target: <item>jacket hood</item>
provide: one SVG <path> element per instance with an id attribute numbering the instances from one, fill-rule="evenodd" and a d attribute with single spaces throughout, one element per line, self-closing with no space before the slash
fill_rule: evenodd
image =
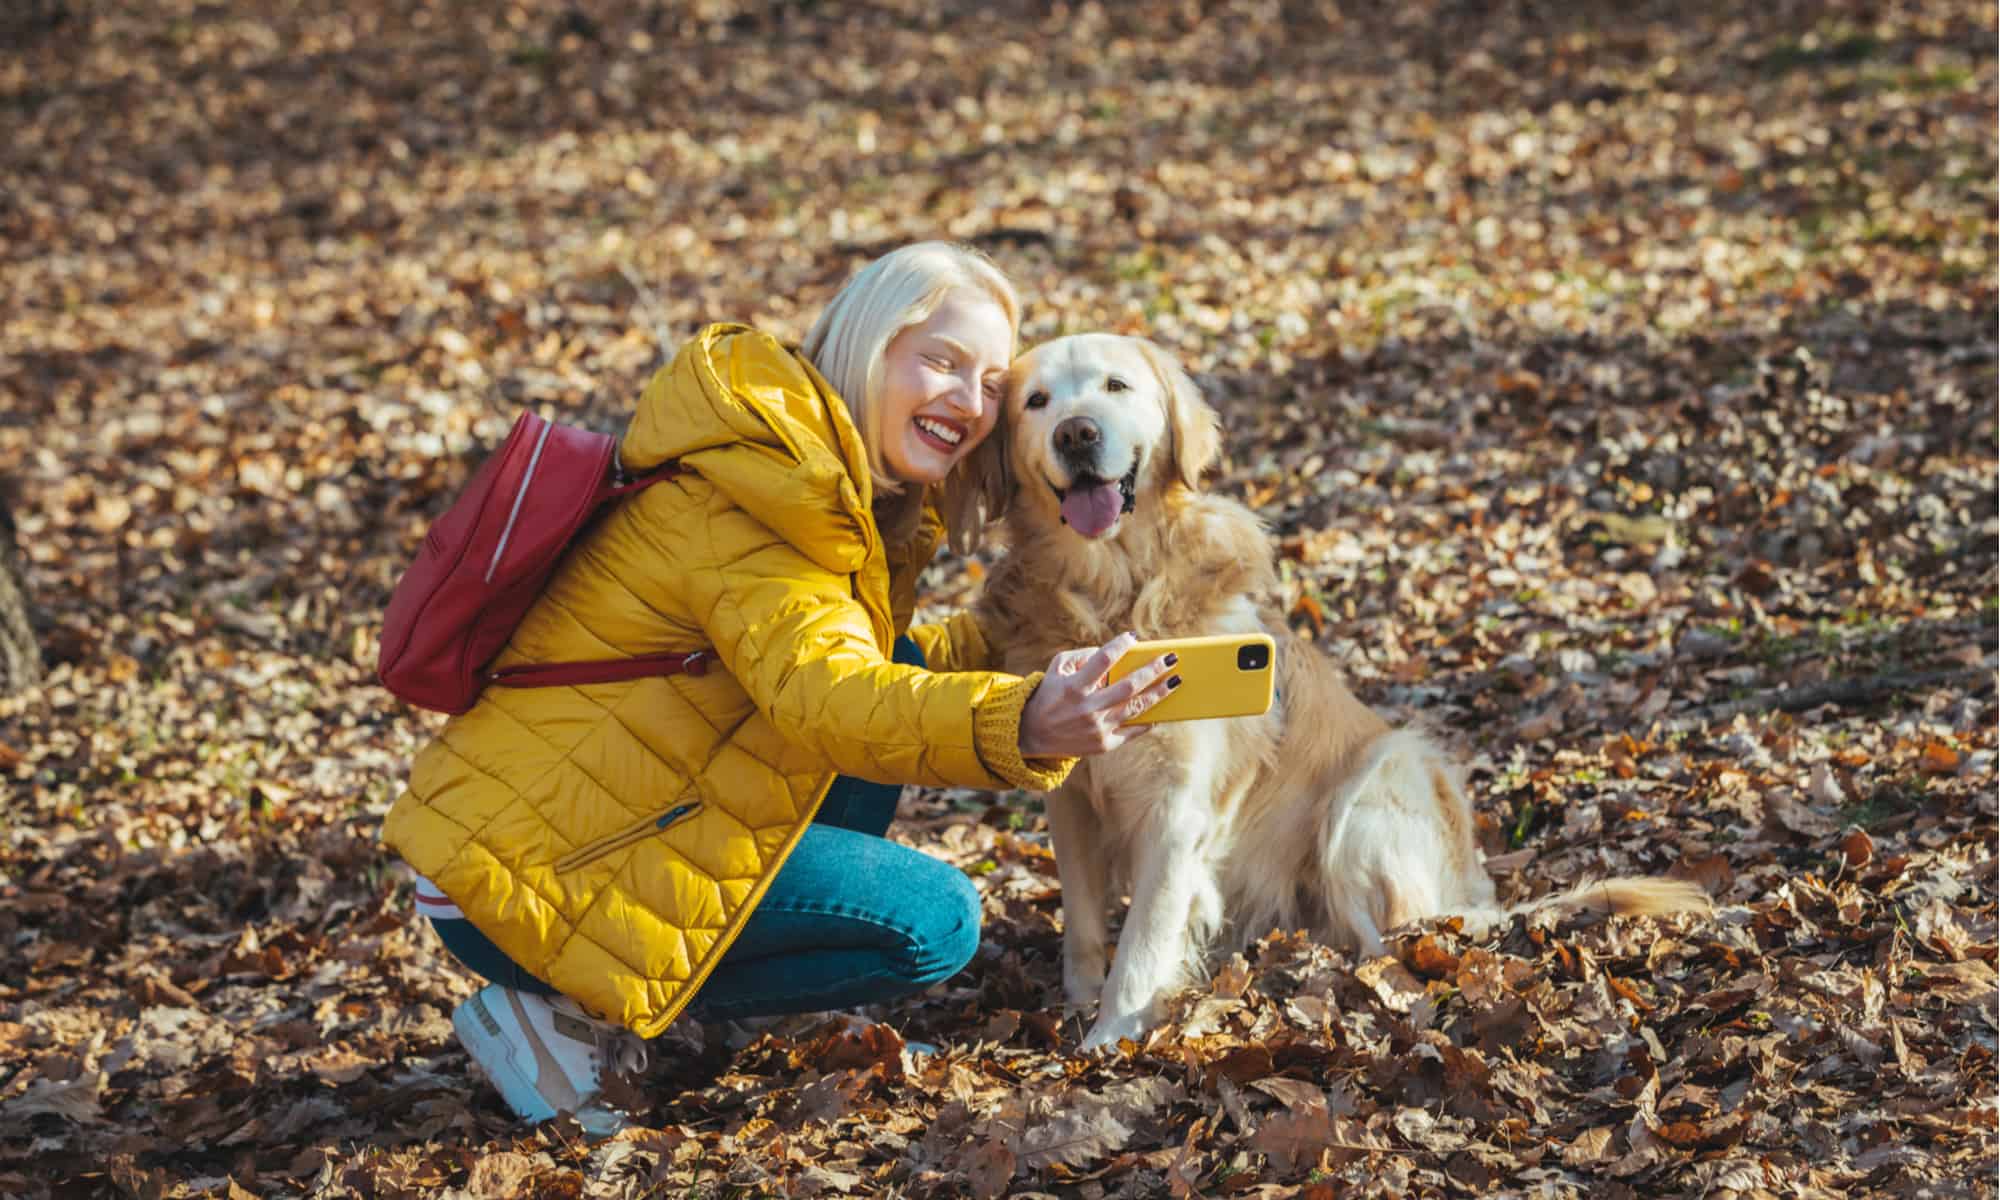
<path id="1" fill-rule="evenodd" d="M 824 569 L 845 573 L 859 571 L 877 537 L 870 511 L 872 485 L 862 440 L 845 403 L 806 358 L 766 334 L 740 324 L 720 324 L 704 327 L 646 387 L 619 450 L 627 471 L 644 471 L 674 458 L 706 479 L 731 501 Z"/>

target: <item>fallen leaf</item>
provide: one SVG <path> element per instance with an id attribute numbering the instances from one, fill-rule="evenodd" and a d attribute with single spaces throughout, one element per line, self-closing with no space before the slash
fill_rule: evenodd
<path id="1" fill-rule="evenodd" d="M 1848 867 L 1853 870 L 1866 866 L 1874 857 L 1874 842 L 1865 830 L 1856 828 L 1850 830 L 1842 839 L 1840 845 Z"/>
<path id="2" fill-rule="evenodd" d="M 1383 957 L 1368 961 L 1355 970 L 1355 978 L 1370 988 L 1385 1007 L 1399 1013 L 1409 1013 L 1415 1002 L 1426 995 L 1425 986 L 1396 959 L 1391 957 Z"/>
<path id="3" fill-rule="evenodd" d="M 1533 372 L 1525 370 L 1510 370 L 1498 373 L 1493 380 L 1494 390 L 1503 396 L 1515 399 L 1533 400 L 1540 397 L 1544 386 L 1542 378 Z"/>
<path id="4" fill-rule="evenodd" d="M 987 1139 L 976 1145 L 963 1167 L 973 1194 L 979 1200 L 987 1200 L 1004 1195 L 1016 1171 L 1016 1156 L 1004 1143 L 996 1139 Z"/>
<path id="5" fill-rule="evenodd" d="M 1287 1111 L 1298 1112 L 1329 1109 L 1327 1094 L 1320 1085 L 1301 1080 L 1274 1076 L 1253 1081 L 1249 1086 L 1279 1100 Z"/>
<path id="6" fill-rule="evenodd" d="M 1242 996 L 1250 983 L 1251 973 L 1247 962 L 1241 954 L 1236 954 L 1220 967 L 1212 977 L 1210 990 L 1215 995 L 1235 998 Z"/>
<path id="7" fill-rule="evenodd" d="M 476 1200 L 510 1198 L 529 1194 L 534 1190 L 532 1183 L 546 1159 L 515 1152 L 500 1152 L 482 1156 L 474 1162 L 465 1185 L 465 1192 Z"/>
<path id="8" fill-rule="evenodd" d="M 1922 755 L 1922 767 L 1925 773 L 1933 775 L 1949 775 L 1955 773 L 1959 765 L 1960 756 L 1956 750 L 1942 743 L 1933 741 L 1925 744 Z"/>
<path id="9" fill-rule="evenodd" d="M 1270 1157 L 1278 1170 L 1291 1171 L 1316 1162 L 1322 1150 L 1327 1149 L 1337 1140 L 1332 1116 L 1324 1107 L 1296 1112 L 1289 1110 L 1267 1118 L 1249 1140 L 1250 1148 Z"/>
<path id="10" fill-rule="evenodd" d="M 98 498 L 92 511 L 91 524 L 101 534 L 111 534 L 126 526 L 133 514 L 133 506 L 126 497 L 115 495 L 105 495 Z"/>
<path id="11" fill-rule="evenodd" d="M 1920 968 L 1924 995 L 1952 1004 L 1979 1003 L 1989 1008 L 2000 993 L 2000 979 L 1993 966 L 1981 959 L 1966 959 L 1959 961 L 1925 965 Z"/>
<path id="12" fill-rule="evenodd" d="M 22 1121 L 31 1116 L 49 1114 L 77 1124 L 93 1123 L 101 1117 L 100 1100 L 106 1085 L 103 1073 L 87 1072 L 75 1078 L 60 1082 L 36 1078 L 24 1091 L 0 1104 L 0 1114 L 12 1121 Z"/>

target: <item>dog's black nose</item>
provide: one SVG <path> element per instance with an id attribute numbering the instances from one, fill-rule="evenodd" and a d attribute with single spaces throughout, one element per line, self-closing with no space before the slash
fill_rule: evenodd
<path id="1" fill-rule="evenodd" d="M 1055 444 L 1058 452 L 1066 456 L 1074 456 L 1093 452 L 1102 438 L 1102 430 L 1098 423 L 1091 418 L 1078 416 L 1066 419 L 1057 426 L 1054 432 Z"/>

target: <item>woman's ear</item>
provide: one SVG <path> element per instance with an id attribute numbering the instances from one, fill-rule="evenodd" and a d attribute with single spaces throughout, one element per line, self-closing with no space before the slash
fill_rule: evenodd
<path id="1" fill-rule="evenodd" d="M 1218 414 L 1205 400 L 1193 380 L 1170 353 L 1149 340 L 1134 338 L 1135 342 L 1157 377 L 1166 402 L 1170 452 L 1180 483 L 1192 490 L 1198 490 L 1204 473 L 1218 461 L 1222 449 Z"/>

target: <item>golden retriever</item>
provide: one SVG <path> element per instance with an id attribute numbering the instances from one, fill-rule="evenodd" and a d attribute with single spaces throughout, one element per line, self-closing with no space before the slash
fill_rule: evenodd
<path id="1" fill-rule="evenodd" d="M 1263 631 L 1276 639 L 1278 699 L 1264 716 L 1169 723 L 1115 751 L 1084 760 L 1047 802 L 1062 891 L 1064 987 L 1071 1006 L 1100 1005 L 1085 1050 L 1140 1036 L 1157 1020 L 1161 998 L 1189 979 L 1212 947 L 1242 945 L 1274 928 L 1307 929 L 1329 944 L 1380 956 L 1384 932 L 1419 918 L 1460 913 L 1477 930 L 1528 908 L 1558 906 L 1637 914 L 1705 910 L 1709 899 L 1695 884 L 1658 878 L 1594 882 L 1508 911 L 1500 908 L 1477 846 L 1461 770 L 1437 745 L 1416 731 L 1392 728 L 1346 689 L 1331 661 L 1289 633 L 1277 608 L 1273 546 L 1251 509 L 1201 488 L 1202 475 L 1221 452 L 1218 417 L 1180 366 L 1149 341 L 1086 333 L 1046 343 L 1015 362 L 1000 431 L 1012 491 L 1005 519 L 1009 547 L 981 592 L 980 619 L 1011 670 L 1032 671 L 1063 649 L 1101 643 L 1128 629 L 1147 639 Z M 1107 902 L 1128 888 L 1131 900 L 1114 957 L 1108 955 Z"/>

